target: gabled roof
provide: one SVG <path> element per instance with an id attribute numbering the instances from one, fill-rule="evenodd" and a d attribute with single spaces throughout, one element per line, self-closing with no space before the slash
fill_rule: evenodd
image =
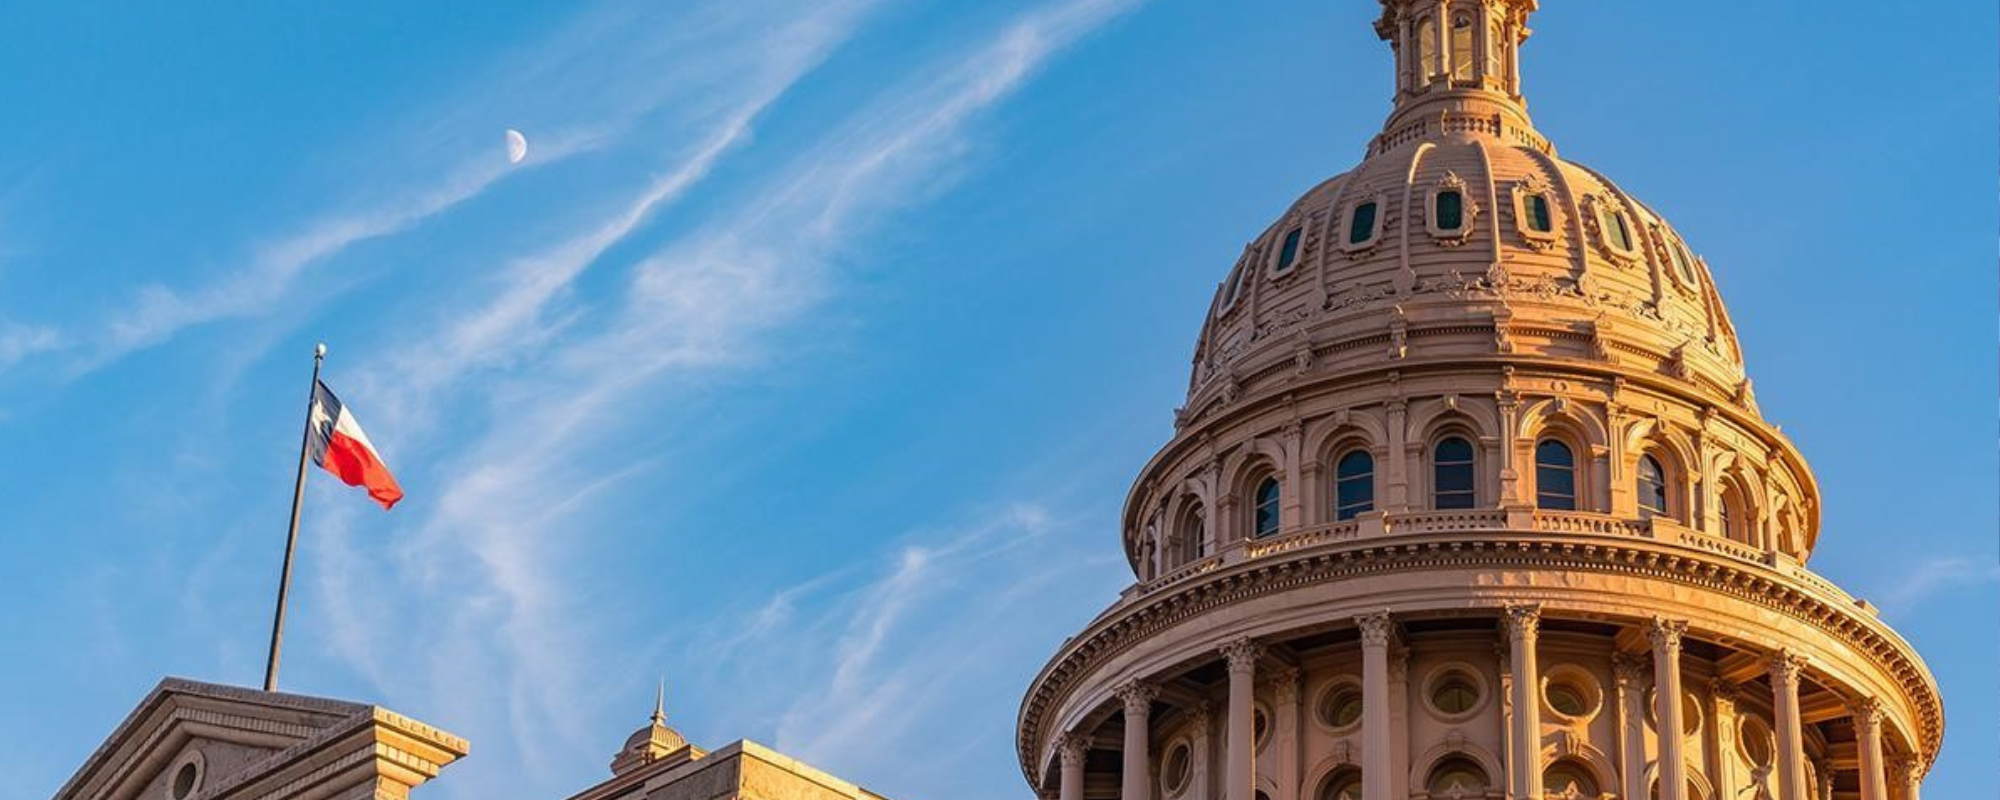
<path id="1" fill-rule="evenodd" d="M 462 738 L 379 707 L 311 696 L 267 692 L 167 677 L 149 693 L 55 795 L 53 800 L 137 800 L 197 740 L 254 757 L 217 759 L 185 800 L 279 800 L 294 796 L 330 794 L 366 784 L 395 784 L 398 795 L 435 776 L 441 768 L 469 752 L 469 744 Z"/>

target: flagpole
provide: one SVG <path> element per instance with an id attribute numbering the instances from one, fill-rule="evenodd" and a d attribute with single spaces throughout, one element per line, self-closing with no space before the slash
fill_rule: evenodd
<path id="1" fill-rule="evenodd" d="M 312 381 L 309 392 L 305 426 L 291 507 L 290 523 L 277 597 L 263 688 L 267 692 L 275 692 L 287 598 L 295 547 L 297 541 L 304 487 L 306 482 L 312 433 L 312 416 L 315 405 L 321 365 L 326 353 L 326 346 L 320 342 L 315 348 Z"/>

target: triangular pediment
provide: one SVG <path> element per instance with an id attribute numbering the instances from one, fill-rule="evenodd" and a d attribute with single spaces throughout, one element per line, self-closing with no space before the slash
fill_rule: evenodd
<path id="1" fill-rule="evenodd" d="M 266 692 L 169 677 L 148 694 L 55 796 L 55 800 L 273 800 L 295 796 L 372 797 L 378 789 L 389 789 L 396 796 L 434 776 L 438 769 L 468 752 L 464 740 L 375 706 L 309 696 Z"/>

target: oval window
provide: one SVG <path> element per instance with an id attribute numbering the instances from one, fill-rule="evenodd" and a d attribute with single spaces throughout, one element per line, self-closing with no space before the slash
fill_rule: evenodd
<path id="1" fill-rule="evenodd" d="M 1364 711 L 1363 696 L 1358 687 L 1352 684 L 1340 684 L 1323 693 L 1318 710 L 1320 721 L 1327 727 L 1337 730 L 1349 728 L 1359 722 Z"/>

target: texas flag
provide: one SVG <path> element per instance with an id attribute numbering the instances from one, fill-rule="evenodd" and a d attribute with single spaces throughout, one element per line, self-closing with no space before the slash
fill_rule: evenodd
<path id="1" fill-rule="evenodd" d="M 353 415 L 323 382 L 316 382 L 309 424 L 311 461 L 352 486 L 365 486 L 372 498 L 387 510 L 405 496 L 378 453 Z"/>

